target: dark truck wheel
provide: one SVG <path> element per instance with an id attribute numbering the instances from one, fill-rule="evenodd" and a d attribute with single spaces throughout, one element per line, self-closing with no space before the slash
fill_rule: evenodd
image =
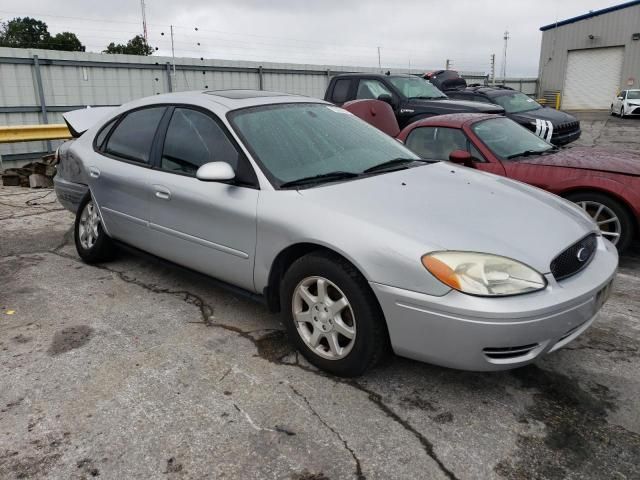
<path id="1" fill-rule="evenodd" d="M 110 259 L 113 255 L 115 247 L 112 241 L 103 230 L 99 213 L 90 193 L 87 193 L 80 204 L 76 216 L 74 230 L 74 235 L 76 250 L 83 261 L 90 264 L 102 262 Z"/>
<path id="2" fill-rule="evenodd" d="M 382 358 L 387 349 L 387 333 L 383 316 L 376 299 L 366 281 L 353 265 L 337 256 L 324 251 L 306 255 L 293 263 L 285 274 L 281 288 L 281 302 L 285 325 L 292 341 L 309 362 L 324 370 L 340 376 L 351 377 L 360 375 L 373 366 Z"/>

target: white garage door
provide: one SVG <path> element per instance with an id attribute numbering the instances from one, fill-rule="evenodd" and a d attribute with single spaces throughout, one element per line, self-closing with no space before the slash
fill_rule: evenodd
<path id="1" fill-rule="evenodd" d="M 621 78 L 624 47 L 616 47 L 569 51 L 562 103 L 562 109 L 608 109 L 620 86 Z"/>

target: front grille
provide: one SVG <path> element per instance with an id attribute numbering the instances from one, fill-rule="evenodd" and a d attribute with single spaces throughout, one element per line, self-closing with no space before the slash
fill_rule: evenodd
<path id="1" fill-rule="evenodd" d="M 577 273 L 588 265 L 592 258 L 596 250 L 597 243 L 596 234 L 591 234 L 572 245 L 561 253 L 551 262 L 550 267 L 551 272 L 558 281 L 569 277 Z"/>
<path id="2" fill-rule="evenodd" d="M 537 347 L 540 345 L 535 343 L 526 345 L 510 347 L 492 347 L 484 348 L 483 352 L 488 358 L 496 360 L 504 360 L 511 359 L 527 355 L 528 354 Z"/>
<path id="3" fill-rule="evenodd" d="M 580 125 L 578 121 L 570 121 L 572 122 L 567 122 L 554 126 L 553 136 L 562 135 L 578 130 Z"/>

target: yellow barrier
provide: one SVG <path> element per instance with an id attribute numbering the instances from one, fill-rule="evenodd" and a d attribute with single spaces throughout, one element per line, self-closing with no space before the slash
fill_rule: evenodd
<path id="1" fill-rule="evenodd" d="M 65 124 L 46 124 L 44 125 L 28 125 L 6 126 L 0 126 L 0 143 L 6 143 L 49 140 L 62 139 L 67 139 L 73 137 Z"/>

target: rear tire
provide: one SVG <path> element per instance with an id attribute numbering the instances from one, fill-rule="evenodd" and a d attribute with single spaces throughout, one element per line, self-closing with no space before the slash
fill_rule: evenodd
<path id="1" fill-rule="evenodd" d="M 89 191 L 81 202 L 77 211 L 74 228 L 74 239 L 77 252 L 84 262 L 91 264 L 103 262 L 112 258 L 115 251 L 115 246 L 102 227 L 101 218 L 95 203 Z"/>
<path id="2" fill-rule="evenodd" d="M 615 199 L 605 194 L 597 192 L 581 192 L 567 195 L 566 198 L 586 210 L 598 225 L 604 238 L 606 238 L 614 243 L 619 252 L 623 252 L 632 242 L 635 232 L 636 226 L 631 215 L 625 206 Z M 597 218 L 593 217 L 598 214 Z"/>
<path id="3" fill-rule="evenodd" d="M 280 290 L 283 319 L 290 339 L 309 362 L 321 369 L 339 376 L 354 377 L 362 374 L 381 360 L 388 348 L 388 335 L 384 318 L 376 298 L 365 279 L 354 266 L 342 258 L 329 252 L 318 251 L 297 259 L 285 273 Z"/>

